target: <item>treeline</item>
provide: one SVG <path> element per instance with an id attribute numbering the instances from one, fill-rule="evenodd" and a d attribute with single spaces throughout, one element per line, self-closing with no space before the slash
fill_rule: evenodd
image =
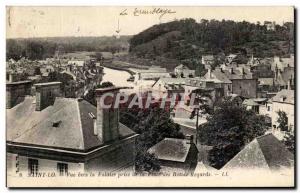
<path id="1" fill-rule="evenodd" d="M 216 55 L 221 53 L 225 54 L 234 53 L 241 53 L 247 55 L 253 54 L 257 57 L 271 57 L 275 55 L 283 56 L 294 52 L 293 48 L 294 46 L 294 24 L 290 22 L 286 23 L 282 26 L 278 25 L 275 26 L 275 30 L 267 30 L 266 26 L 259 23 L 255 24 L 244 21 L 242 22 L 236 22 L 228 20 L 216 21 L 218 20 L 202 20 L 199 24 L 193 19 L 183 19 L 185 20 L 173 21 L 171 22 L 153 26 L 134 36 L 130 40 L 130 52 L 138 57 L 145 58 L 153 58 L 160 57 L 171 58 L 179 60 L 187 60 L 193 58 L 199 58 L 204 54 L 212 54 Z"/>
<path id="2" fill-rule="evenodd" d="M 33 60 L 40 59 L 44 59 L 48 57 L 53 57 L 57 53 L 61 54 L 66 53 L 80 51 L 112 52 L 113 53 L 121 51 L 126 51 L 128 48 L 128 41 L 131 36 L 121 36 L 118 40 L 114 37 L 64 37 L 42 38 L 14 39 L 7 39 L 6 43 L 6 59 L 13 59 L 17 60 L 23 57 Z"/>

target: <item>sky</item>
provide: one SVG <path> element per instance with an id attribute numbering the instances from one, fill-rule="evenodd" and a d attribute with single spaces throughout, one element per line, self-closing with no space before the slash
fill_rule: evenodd
<path id="1" fill-rule="evenodd" d="M 285 22 L 294 22 L 294 7 L 282 7 L 278 6 L 268 7 L 182 7 L 165 7 L 161 6 L 149 7 L 118 7 L 106 6 L 74 7 L 66 6 L 57 7 L 53 6 L 45 7 L 36 7 L 24 6 L 22 7 L 7 7 L 6 12 L 6 38 L 53 37 L 72 36 L 109 36 L 116 35 L 116 30 L 120 29 L 120 35 L 134 35 L 148 28 L 153 25 L 170 21 L 176 19 L 189 18 L 193 18 L 198 22 L 202 19 L 207 19 L 243 21 L 243 20 L 255 23 L 258 21 L 262 23 L 265 21 L 274 21 L 278 24 Z M 151 12 L 155 8 L 169 12 L 165 14 Z M 147 15 L 142 13 L 148 12 Z M 119 28 L 118 27 L 119 20 Z"/>

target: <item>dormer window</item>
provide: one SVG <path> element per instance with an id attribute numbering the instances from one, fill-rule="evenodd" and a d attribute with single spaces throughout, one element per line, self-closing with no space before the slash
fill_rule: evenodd
<path id="1" fill-rule="evenodd" d="M 59 125 L 60 125 L 62 121 L 56 121 L 52 123 L 52 127 L 59 127 Z"/>
<path id="2" fill-rule="evenodd" d="M 282 98 L 282 102 L 286 101 L 287 97 L 286 96 L 282 96 L 281 100 Z"/>

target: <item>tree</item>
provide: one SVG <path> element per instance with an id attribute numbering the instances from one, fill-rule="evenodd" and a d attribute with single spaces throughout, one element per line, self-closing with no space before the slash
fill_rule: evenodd
<path id="1" fill-rule="evenodd" d="M 277 122 L 279 123 L 278 128 L 282 131 L 288 131 L 288 118 L 286 112 L 280 110 L 276 113 L 278 114 Z"/>
<path id="2" fill-rule="evenodd" d="M 284 137 L 283 141 L 288 150 L 294 154 L 295 152 L 295 137 L 293 132 L 286 132 L 286 133 Z"/>
<path id="3" fill-rule="evenodd" d="M 224 99 L 224 101 L 216 105 L 215 109 L 210 116 L 207 117 L 207 122 L 199 126 L 199 133 L 198 137 L 200 142 L 205 145 L 213 146 L 213 149 L 209 153 L 209 161 L 212 166 L 219 169 L 222 167 L 239 152 L 242 148 L 256 137 L 263 135 L 267 129 L 264 116 L 258 115 L 252 110 L 248 110 L 244 107 L 240 107 L 236 105 L 229 99 Z"/>
<path id="4" fill-rule="evenodd" d="M 90 103 L 96 106 L 95 91 L 98 88 L 103 88 L 110 87 L 114 86 L 113 83 L 109 82 L 105 82 L 101 83 L 102 84 L 95 86 L 92 90 L 91 88 L 83 98 Z"/>
<path id="5" fill-rule="evenodd" d="M 103 54 L 100 52 L 96 52 L 95 55 L 96 60 L 98 61 L 102 61 L 103 57 Z"/>
<path id="6" fill-rule="evenodd" d="M 176 138 L 182 138 L 184 137 L 180 130 L 180 126 L 171 120 L 169 112 L 165 111 L 165 110 L 155 106 L 151 105 L 148 109 L 130 108 L 132 109 L 124 108 L 120 109 L 120 121 L 140 135 L 136 142 L 136 149 L 137 153 L 135 163 L 137 173 L 138 172 L 147 170 L 149 172 L 158 170 L 158 162 L 153 156 L 148 154 L 147 151 L 148 149 L 162 140 L 167 137 Z"/>
<path id="7" fill-rule="evenodd" d="M 34 75 L 41 75 L 40 67 L 35 67 L 34 70 Z"/>
<path id="8" fill-rule="evenodd" d="M 211 90 L 203 89 L 200 88 L 200 89 L 193 90 L 190 95 L 190 98 L 192 98 L 192 95 L 195 94 L 195 99 L 194 104 L 188 104 L 191 105 L 195 105 L 200 106 L 197 109 L 198 110 L 199 110 L 204 114 L 209 114 L 211 113 L 213 108 L 212 107 L 210 103 L 214 102 L 212 100 Z M 194 117 L 196 113 L 195 112 L 196 109 L 195 109 L 192 112 L 190 119 Z"/>
<path id="9" fill-rule="evenodd" d="M 140 150 L 137 154 L 135 162 L 136 167 L 136 171 L 139 172 L 146 171 L 150 173 L 154 172 L 158 172 L 160 169 L 159 161 L 155 156 L 154 154 L 151 154 L 147 152 L 141 151 Z"/>

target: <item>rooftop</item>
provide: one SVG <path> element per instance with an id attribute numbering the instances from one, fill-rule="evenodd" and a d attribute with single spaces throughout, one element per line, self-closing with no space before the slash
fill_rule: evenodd
<path id="1" fill-rule="evenodd" d="M 61 82 L 47 82 L 45 83 L 39 83 L 33 85 L 35 86 L 48 86 L 61 84 Z"/>
<path id="2" fill-rule="evenodd" d="M 267 134 L 256 138 L 251 142 L 241 151 L 233 158 L 223 167 L 224 169 L 239 168 L 245 168 L 249 169 L 253 168 L 272 169 L 270 170 L 279 169 L 282 167 L 288 167 L 292 166 L 294 158 L 293 154 L 287 150 L 285 146 L 272 134 Z"/>
<path id="3" fill-rule="evenodd" d="M 248 106 L 259 106 L 259 104 L 253 99 L 245 99 L 242 104 Z"/>
<path id="4" fill-rule="evenodd" d="M 272 98 L 272 102 L 276 102 L 287 103 L 294 104 L 294 90 L 290 90 L 284 89 L 280 91 Z"/>
<path id="5" fill-rule="evenodd" d="M 181 162 L 185 162 L 190 149 L 191 145 L 189 142 L 189 140 L 183 139 L 169 138 L 165 138 L 165 139 L 161 141 L 149 149 L 148 152 L 151 153 L 155 154 L 155 155 L 159 160 L 163 160 Z"/>
<path id="6" fill-rule="evenodd" d="M 25 81 L 11 82 L 6 82 L 6 85 L 15 85 L 24 84 L 28 84 L 32 82 L 29 80 L 25 80 Z"/>
<path id="7" fill-rule="evenodd" d="M 41 111 L 35 111 L 35 97 L 27 96 L 24 101 L 11 109 L 7 109 L 7 114 L 6 118 L 7 124 L 7 141 L 10 142 L 33 145 L 37 145 L 62 149 L 69 149 L 82 151 L 86 151 L 97 147 L 103 145 L 94 133 L 94 127 L 93 118 L 88 114 L 91 113 L 96 116 L 96 107 L 84 100 L 80 100 L 71 98 L 63 98 L 57 97 L 53 105 L 48 107 Z M 119 123 L 120 138 L 123 139 L 135 134 L 134 132 L 124 125 Z"/>

